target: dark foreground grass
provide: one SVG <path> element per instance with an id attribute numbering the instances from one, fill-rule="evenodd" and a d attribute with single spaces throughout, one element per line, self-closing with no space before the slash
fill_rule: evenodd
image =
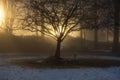
<path id="1" fill-rule="evenodd" d="M 75 60 L 69 59 L 61 59 L 61 61 L 52 61 L 54 60 L 49 61 L 45 59 L 46 60 L 33 59 L 29 60 L 23 59 L 25 60 L 16 60 L 11 62 L 12 65 L 15 65 L 23 67 L 36 68 L 74 68 L 89 67 L 100 67 L 104 68 L 105 67 L 109 67 L 120 66 L 120 61 L 112 60 L 108 60 L 94 59 L 90 58 L 92 59 L 79 59 Z"/>

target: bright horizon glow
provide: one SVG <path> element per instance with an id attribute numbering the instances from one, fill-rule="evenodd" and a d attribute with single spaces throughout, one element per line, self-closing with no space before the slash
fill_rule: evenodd
<path id="1" fill-rule="evenodd" d="M 77 31 L 75 31 L 68 34 L 68 35 L 74 38 L 76 38 L 80 36 L 80 33 Z M 55 32 L 54 30 L 50 31 L 53 35 L 60 35 L 58 34 L 62 33 L 62 26 L 59 26 L 59 30 Z"/>
<path id="2" fill-rule="evenodd" d="M 0 7 L 0 26 L 1 26 L 4 20 L 5 16 L 5 15 L 4 11 L 2 7 Z"/>

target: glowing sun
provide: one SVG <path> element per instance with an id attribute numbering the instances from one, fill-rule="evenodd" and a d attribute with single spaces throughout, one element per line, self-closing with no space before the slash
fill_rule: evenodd
<path id="1" fill-rule="evenodd" d="M 4 20 L 5 14 L 4 15 L 4 11 L 0 6 L 0 24 L 1 26 Z"/>

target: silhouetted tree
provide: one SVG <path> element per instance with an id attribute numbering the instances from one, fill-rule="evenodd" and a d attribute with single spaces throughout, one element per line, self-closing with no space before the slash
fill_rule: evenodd
<path id="1" fill-rule="evenodd" d="M 68 34 L 74 31 L 76 31 L 80 30 L 80 27 L 76 25 L 80 24 L 79 23 L 79 10 L 78 8 L 79 0 L 30 0 L 30 2 L 27 6 L 29 10 L 30 8 L 30 12 L 29 17 L 27 14 L 27 17 L 25 19 L 26 26 L 22 28 L 26 29 L 24 30 L 36 31 L 36 26 L 37 28 L 38 26 L 37 31 L 42 32 L 46 35 L 47 35 L 51 37 L 57 41 L 56 50 L 55 55 L 53 55 L 57 58 L 60 58 L 60 50 L 62 41 L 65 39 Z M 43 23 L 45 24 L 42 24 Z"/>
<path id="2" fill-rule="evenodd" d="M 81 26 L 84 26 L 85 29 L 89 29 L 94 31 L 94 48 L 96 48 L 100 45 L 98 45 L 98 39 L 99 41 L 98 36 L 99 38 L 98 34 L 100 34 L 97 32 L 101 30 L 102 33 L 106 28 L 109 29 L 111 24 L 111 20 L 110 22 L 111 18 L 111 16 L 109 11 L 111 11 L 111 9 L 110 0 L 94 0 L 96 1 L 92 0 L 88 0 L 85 4 L 84 2 L 84 6 L 86 4 L 87 5 L 84 10 L 82 13 L 83 17 L 84 15 L 82 22 L 81 21 Z"/>
<path id="3" fill-rule="evenodd" d="M 118 52 L 119 50 L 119 29 L 120 25 L 119 27 L 120 18 L 119 20 L 120 16 L 120 0 L 111 0 L 113 1 L 114 9 L 114 26 L 113 31 L 114 29 L 113 35 L 114 33 L 113 40 L 113 46 L 112 51 L 114 52 Z"/>

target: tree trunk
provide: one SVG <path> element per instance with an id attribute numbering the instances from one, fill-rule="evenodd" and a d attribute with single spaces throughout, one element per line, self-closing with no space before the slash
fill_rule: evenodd
<path id="1" fill-rule="evenodd" d="M 112 51 L 114 52 L 118 52 L 119 50 L 119 4 L 120 4 L 119 0 L 113 0 L 114 6 L 114 30 L 113 43 Z"/>
<path id="2" fill-rule="evenodd" d="M 85 28 L 83 31 L 83 36 L 84 34 L 83 38 L 84 42 L 86 39 Z"/>
<path id="3" fill-rule="evenodd" d="M 109 30 L 107 28 L 106 35 L 106 42 L 109 43 Z"/>
<path id="4" fill-rule="evenodd" d="M 83 32 L 81 28 L 80 33 L 80 37 L 82 41 L 83 38 Z"/>
<path id="5" fill-rule="evenodd" d="M 98 29 L 96 27 L 94 30 L 94 48 L 97 49 L 98 47 Z"/>
<path id="6" fill-rule="evenodd" d="M 38 29 L 36 25 L 36 36 L 38 39 Z"/>
<path id="7" fill-rule="evenodd" d="M 81 28 L 80 35 L 80 48 L 83 48 L 84 43 L 83 40 L 83 30 Z"/>
<path id="8" fill-rule="evenodd" d="M 60 50 L 61 46 L 61 42 L 58 38 L 57 43 L 55 55 L 56 58 L 60 58 Z"/>
<path id="9" fill-rule="evenodd" d="M 98 23 L 99 19 L 98 13 L 99 9 L 99 5 L 98 2 L 99 4 L 98 0 L 95 0 L 94 4 L 93 8 L 94 6 L 93 10 L 94 8 L 93 18 L 94 16 L 94 26 L 93 24 L 94 28 L 94 49 L 97 49 L 98 47 L 98 33 L 99 27 Z"/>
<path id="10" fill-rule="evenodd" d="M 44 37 L 44 32 L 42 30 L 41 35 L 41 37 Z"/>

